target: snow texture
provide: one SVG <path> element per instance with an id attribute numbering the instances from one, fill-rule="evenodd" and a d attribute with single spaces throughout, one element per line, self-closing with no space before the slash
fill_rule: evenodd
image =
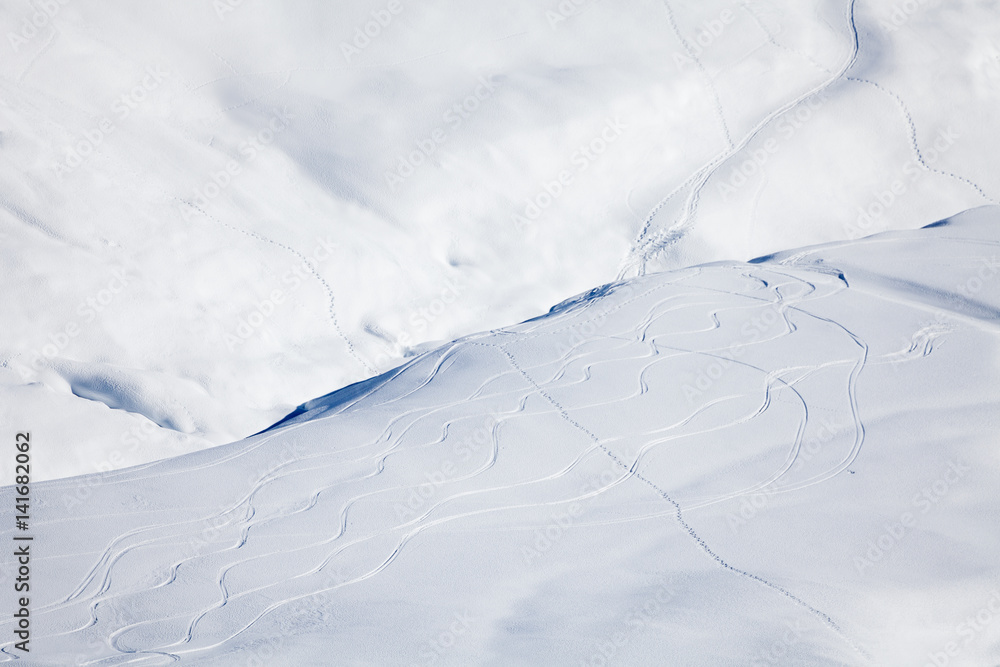
<path id="1" fill-rule="evenodd" d="M 381 376 L 307 403 L 281 424 L 240 442 L 129 469 L 35 485 L 34 638 L 31 665 L 233 665 L 706 664 L 923 665 L 942 655 L 952 664 L 993 665 L 1000 657 L 998 609 L 1000 451 L 997 446 L 1000 360 L 1000 207 L 982 207 L 917 231 L 893 232 L 779 253 L 750 262 L 716 262 L 619 281 L 561 303 L 545 316 L 445 344 Z M 11 505 L 12 487 L 2 488 L 0 503 Z"/>
<path id="2" fill-rule="evenodd" d="M 1000 23 L 995 2 L 984 0 L 567 0 L 472 3 L 456 0 L 302 0 L 290 7 L 256 0 L 42 1 L 2 0 L 0 80 L 0 421 L 29 423 L 38 439 L 52 444 L 38 453 L 38 475 L 55 478 L 143 463 L 240 439 L 266 428 L 307 400 L 390 370 L 444 341 L 528 319 L 569 296 L 617 279 L 714 261 L 748 259 L 796 247 L 922 226 L 970 208 L 1000 201 L 996 155 L 1000 154 Z"/>

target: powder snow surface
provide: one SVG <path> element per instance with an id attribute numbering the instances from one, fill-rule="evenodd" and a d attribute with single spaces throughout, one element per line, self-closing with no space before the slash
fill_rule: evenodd
<path id="1" fill-rule="evenodd" d="M 784 252 L 748 263 L 719 262 L 615 282 L 570 300 L 523 324 L 457 339 L 379 377 L 313 401 L 277 427 L 236 443 L 120 471 L 37 484 L 34 491 L 33 634 L 30 665 L 249 665 L 785 664 L 852 665 L 995 664 L 999 659 L 1000 433 L 1000 209 L 987 206 L 931 227 Z M 0 620 L 0 636 L 11 637 L 10 617 Z M 13 489 L 3 488 L 0 503 L 12 505 Z"/>

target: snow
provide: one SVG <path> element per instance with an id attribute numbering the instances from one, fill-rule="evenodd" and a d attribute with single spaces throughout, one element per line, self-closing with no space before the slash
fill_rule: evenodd
<path id="1" fill-rule="evenodd" d="M 371 380 L 308 402 L 285 422 L 245 440 L 127 469 L 34 485 L 33 664 L 299 665 L 636 664 L 986 665 L 1000 660 L 998 533 L 1000 454 L 997 447 L 1000 356 L 1000 207 L 981 207 L 928 227 L 790 250 L 747 262 L 719 261 L 617 281 L 563 302 L 542 317 L 449 342 Z M 12 503 L 13 487 L 2 488 L 0 502 Z"/>
<path id="2" fill-rule="evenodd" d="M 781 665 L 1000 665 L 1000 448 L 1000 191 L 996 110 L 1000 105 L 1000 24 L 994 0 L 567 0 L 470 3 L 456 0 L 266 3 L 255 0 L 108 2 L 0 1 L 0 354 L 0 424 L 31 435 L 31 653 L 15 650 L 12 612 L 0 613 L 0 661 L 33 665 Z M 1 486 L 0 538 L 14 543 L 17 487 Z M 0 582 L 10 599 L 17 559 L 0 558 Z M 0 484 L 14 480 L 14 456 L 0 456 Z"/>
<path id="3" fill-rule="evenodd" d="M 48 479 L 139 464 L 237 440 L 262 430 L 307 400 L 388 371 L 437 343 L 530 318 L 561 299 L 618 278 L 715 261 L 742 260 L 790 248 L 921 226 L 972 207 L 1000 201 L 996 172 L 1000 29 L 990 2 L 759 1 L 738 3 L 635 0 L 471 5 L 453 0 L 298 4 L 295 12 L 256 1 L 3 3 L 0 11 L 7 49 L 0 63 L 0 235 L 0 316 L 9 324 L 0 331 L 0 420 L 30 425 L 51 447 L 38 452 L 38 475 Z"/>

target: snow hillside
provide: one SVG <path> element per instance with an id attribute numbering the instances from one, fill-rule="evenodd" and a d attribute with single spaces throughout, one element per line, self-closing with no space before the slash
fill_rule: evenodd
<path id="1" fill-rule="evenodd" d="M 1000 442 L 1000 207 L 983 207 L 928 227 L 783 252 L 747 263 L 718 262 L 618 281 L 557 305 L 548 315 L 448 343 L 387 374 L 310 402 L 281 424 L 243 441 L 142 466 L 35 485 L 34 630 L 30 665 L 330 665 L 575 665 L 632 664 L 989 665 L 1000 663 L 1000 532 Z M 2 488 L 0 502 L 11 503 L 12 487 Z"/>
<path id="2" fill-rule="evenodd" d="M 151 461 L 247 437 L 316 395 L 386 372 L 441 341 L 523 320 L 567 296 L 618 278 L 901 229 L 913 229 L 974 206 L 999 202 L 1000 23 L 995 3 L 983 0 L 545 0 L 472 3 L 455 0 L 299 0 L 294 6 L 257 0 L 38 1 L 0 0 L 4 55 L 0 60 L 0 385 L 0 422 L 30 422 L 37 437 L 54 445 L 38 453 L 38 475 L 55 478 Z"/>

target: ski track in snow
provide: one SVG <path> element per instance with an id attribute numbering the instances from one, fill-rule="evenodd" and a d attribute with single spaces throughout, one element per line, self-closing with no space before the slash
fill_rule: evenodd
<path id="1" fill-rule="evenodd" d="M 855 21 L 855 0 L 849 0 L 847 18 L 852 37 L 852 44 L 849 56 L 843 66 L 824 82 L 769 113 L 734 145 L 705 164 L 658 202 L 646 216 L 619 275 L 620 280 L 636 271 L 640 275 L 645 274 L 645 265 L 657 254 L 683 237 L 693 224 L 702 190 L 711 178 L 726 164 L 736 156 L 773 121 L 811 97 L 828 89 L 844 78 L 857 61 L 860 51 L 860 37 Z M 659 230 L 648 238 L 652 223 L 661 209 L 678 194 L 687 188 L 690 192 L 683 209 L 679 216 L 670 226 Z"/>
<path id="2" fill-rule="evenodd" d="M 637 171 L 607 182 L 608 192 L 625 192 L 624 257 L 615 281 L 565 301 L 534 319 L 457 339 L 377 377 L 346 314 L 357 309 L 283 233 L 176 197 L 120 149 L 91 140 L 104 106 L 57 91 L 68 70 L 48 59 L 92 47 L 121 51 L 123 63 L 143 52 L 127 41 L 100 39 L 100 25 L 84 26 L 79 44 L 51 23 L 3 80 L 13 129 L 0 138 L 35 161 L 72 154 L 85 138 L 96 156 L 90 176 L 63 191 L 32 175 L 0 194 L 5 219 L 31 242 L 98 255 L 48 223 L 98 209 L 84 194 L 119 182 L 100 159 L 149 193 L 200 213 L 226 239 L 248 236 L 250 247 L 274 246 L 311 274 L 327 298 L 304 335 L 323 332 L 342 363 L 370 379 L 307 402 L 274 426 L 228 446 L 109 472 L 33 484 L 32 654 L 25 664 L 122 665 L 257 659 L 256 648 L 279 635 L 279 647 L 334 661 L 367 640 L 394 657 L 414 647 L 413 618 L 434 627 L 440 610 L 463 601 L 451 588 L 471 587 L 466 607 L 486 617 L 474 654 L 497 665 L 558 632 L 566 660 L 630 603 L 665 573 L 691 584 L 645 637 L 629 634 L 630 651 L 653 663 L 687 641 L 707 656 L 777 645 L 788 621 L 812 621 L 816 633 L 784 647 L 828 664 L 880 664 L 906 643 L 919 644 L 940 629 L 906 612 L 927 607 L 946 619 L 968 590 L 998 578 L 990 569 L 993 472 L 977 447 L 994 456 L 995 371 L 1000 339 L 1000 278 L 983 277 L 981 262 L 995 268 L 1000 208 L 967 222 L 790 250 L 743 263 L 718 262 L 647 276 L 664 254 L 716 258 L 726 230 L 757 231 L 758 210 L 779 211 L 786 183 L 771 183 L 762 164 L 757 191 L 745 190 L 750 222 L 724 222 L 714 240 L 697 227 L 717 220 L 711 188 L 782 120 L 819 95 L 857 104 L 835 130 L 875 118 L 896 156 L 944 179 L 927 179 L 941 202 L 958 194 L 997 205 L 996 185 L 968 166 L 933 159 L 924 121 L 948 109 L 946 102 L 926 107 L 885 73 L 856 76 L 869 47 L 883 73 L 899 65 L 870 40 L 857 0 L 832 0 L 807 18 L 825 34 L 787 43 L 751 0 L 730 8 L 749 17 L 728 65 L 681 31 L 691 5 L 664 0 L 644 6 L 654 45 L 685 54 L 694 70 L 660 80 L 667 68 L 655 61 L 641 91 L 610 85 L 606 102 L 623 116 L 691 133 L 667 149 L 649 141 L 628 159 Z M 211 65 L 161 50 L 174 78 L 129 133 L 156 141 L 161 131 L 189 143 L 192 126 L 213 150 L 244 125 L 225 115 L 277 94 L 306 103 L 317 120 L 299 136 L 322 163 L 361 180 L 414 124 L 376 117 L 388 99 L 433 120 L 412 98 L 425 84 L 448 96 L 462 83 L 445 69 L 402 71 L 399 65 L 468 54 L 461 76 L 492 59 L 482 35 L 415 43 L 419 22 L 409 14 L 355 64 L 306 41 L 265 61 L 185 30 L 185 42 Z M 481 207 L 504 194 L 493 171 L 462 170 L 464 158 L 523 146 L 536 120 L 518 116 L 535 106 L 549 128 L 551 107 L 517 99 L 542 80 L 523 76 L 536 44 L 524 56 L 494 57 L 506 91 L 468 142 L 447 148 L 463 160 L 437 170 L 447 186 L 475 171 L 493 186 L 484 200 L 458 185 L 434 212 L 416 191 L 361 217 L 440 222 L 460 242 L 469 198 Z M 914 479 L 922 484 L 960 455 L 979 474 L 914 532 L 911 545 L 854 579 L 849 556 L 897 516 Z M 516 562 L 527 544 L 575 504 L 585 504 L 583 518 L 564 527 L 566 540 L 540 564 Z M 783 72 L 798 83 L 739 111 L 724 80 L 735 72 L 779 87 Z M 569 50 L 557 73 L 585 93 L 605 75 L 599 50 L 579 61 Z M 527 35 L 541 44 L 588 37 L 525 30 L 518 15 L 490 44 Z M 743 533 L 725 523 L 755 495 L 774 503 Z M 661 151 L 695 157 L 659 185 L 652 167 Z M 319 73 L 384 69 L 385 80 L 337 79 L 329 96 Z M 0 618 L 0 663 L 17 661 L 10 614 Z M 929 537 L 954 548 L 947 573 L 924 550 Z M 297 201 L 312 209 L 312 195 L 345 198 L 316 177 Z M 95 243 L 116 258 L 126 250 L 110 224 Z M 409 271 L 408 235 L 387 258 Z M 317 604 L 319 617 L 299 626 L 295 604 Z M 201 168 L 178 151 L 171 173 Z M 559 85 L 536 91 L 561 104 L 568 89 Z M 932 412 L 945 410 L 955 423 L 938 432 Z M 574 102 L 566 127 L 594 108 Z M 695 125 L 676 109 L 690 95 Z M 285 198 L 249 203 L 277 211 Z M 445 257 L 457 267 L 471 247 Z M 215 114 L 189 126 L 201 106 Z M 900 54 L 913 46 L 884 36 Z M 311 157 L 301 177 L 317 176 Z M 439 662 L 463 664 L 457 652 Z M 21 353 L 0 359 L 5 370 Z"/>
<path id="3" fill-rule="evenodd" d="M 649 479 L 638 472 L 638 459 L 634 464 L 629 465 L 603 444 L 598 436 L 574 419 L 562 405 L 540 386 L 523 370 L 509 351 L 501 347 L 513 367 L 534 387 L 536 392 L 547 400 L 559 413 L 562 418 L 593 441 L 616 465 L 648 486 L 673 507 L 675 520 L 706 554 L 726 570 L 765 586 L 783 595 L 807 610 L 818 618 L 856 651 L 867 659 L 869 658 L 860 647 L 845 635 L 838 624 L 827 614 L 819 610 L 786 589 L 764 578 L 733 566 L 721 557 L 704 541 L 684 518 L 681 506 L 673 497 Z"/>
<path id="4" fill-rule="evenodd" d="M 389 576 L 412 545 L 488 519 L 500 531 L 520 531 L 572 502 L 613 503 L 612 498 L 649 488 L 659 501 L 579 523 L 574 529 L 589 530 L 652 519 L 665 519 L 717 567 L 818 621 L 860 663 L 872 661 L 864 642 L 844 627 L 849 620 L 797 590 L 797 582 L 736 564 L 748 556 L 741 541 L 703 537 L 713 508 L 768 488 L 781 496 L 823 486 L 856 464 L 864 451 L 866 432 L 857 384 L 871 364 L 918 363 L 935 355 L 935 341 L 963 331 L 998 336 L 997 328 L 965 314 L 906 333 L 911 342 L 901 349 L 881 339 L 876 354 L 865 332 L 827 313 L 845 299 L 860 298 L 923 315 L 931 306 L 866 287 L 875 274 L 849 268 L 847 276 L 823 257 L 854 247 L 877 258 L 896 235 L 806 249 L 754 264 L 719 263 L 612 284 L 559 305 L 548 315 L 507 328 L 463 338 L 417 358 L 345 400 L 295 421 L 214 452 L 209 460 L 181 459 L 100 475 L 109 490 L 204 475 L 258 461 L 253 477 L 220 495 L 220 503 L 186 506 L 177 511 L 102 511 L 99 503 L 86 515 L 47 514 L 36 526 L 71 533 L 75 522 L 119 522 L 125 527 L 92 553 L 74 586 L 34 608 L 38 644 L 97 636 L 111 650 L 81 664 L 111 665 L 184 660 L 214 653 L 253 637 L 261 623 L 295 603 Z M 766 464 L 695 487 L 672 480 L 672 462 L 689 442 L 731 438 L 761 422 L 771 432 L 775 413 L 782 420 L 765 445 Z M 419 472 L 432 470 L 486 413 L 481 445 L 429 499 L 406 515 L 391 508 L 426 484 Z M 687 404 L 670 402 L 670 389 L 679 385 L 675 363 L 696 369 L 721 360 L 730 362 L 716 393 Z M 853 425 L 828 443 L 828 456 L 802 461 L 803 443 L 818 410 L 843 416 Z M 521 423 L 569 426 L 573 437 L 516 438 Z M 648 400 L 664 410 L 645 410 L 640 423 L 610 426 L 598 415 L 628 412 Z M 605 458 L 612 464 L 612 477 L 582 491 L 577 480 Z M 934 230 L 935 242 L 974 254 L 979 248 L 959 234 Z M 743 325 L 769 312 L 774 323 L 747 340 Z M 55 498 L 79 482 L 64 479 L 39 488 Z M 290 442 L 313 443 L 291 458 L 272 456 Z M 357 414 L 369 414 L 362 431 L 339 429 Z M 472 366 L 481 370 L 463 385 L 459 379 Z M 209 525 L 217 532 L 215 539 L 197 541 Z M 150 574 L 137 581 L 134 572 L 137 562 Z M 531 467 L 518 468 L 518 460 L 539 456 Z M 735 448 L 732 455 L 750 458 L 759 454 Z M 197 581 L 197 596 L 178 598 Z M 449 381 L 465 389 L 440 394 Z M 743 346 L 738 359 L 731 353 L 734 343 Z"/>
<path id="5" fill-rule="evenodd" d="M 744 3 L 740 6 L 753 20 L 771 45 L 801 58 L 821 72 L 831 75 L 825 83 L 768 115 L 734 147 L 726 127 L 729 150 L 699 169 L 659 201 L 644 218 L 629 255 L 619 275 L 620 279 L 637 270 L 639 275 L 645 273 L 645 265 L 656 255 L 682 238 L 693 225 L 702 191 L 710 179 L 728 162 L 736 156 L 771 122 L 807 99 L 831 87 L 841 79 L 870 86 L 892 99 L 899 109 L 907 126 L 910 142 L 918 163 L 925 170 L 957 181 L 971 188 L 985 201 L 994 205 L 1000 203 L 975 182 L 956 173 L 935 168 L 927 163 L 918 142 L 916 126 L 909 110 L 901 98 L 881 84 L 864 78 L 846 76 L 857 60 L 861 49 L 860 35 L 855 22 L 855 0 L 851 0 L 848 12 L 848 19 L 853 39 L 852 51 L 847 63 L 835 74 L 807 54 L 781 44 L 767 29 L 753 11 Z M 669 227 L 663 228 L 649 236 L 651 226 L 661 209 L 681 192 L 690 188 L 689 196 L 682 211 Z M 690 48 L 679 33 L 671 10 L 667 4 L 672 26 L 678 38 L 703 75 L 707 77 L 704 67 L 694 56 Z M 725 123 L 721 106 L 715 93 L 718 112 Z"/>
<path id="6" fill-rule="evenodd" d="M 306 473 L 323 467 L 301 467 L 308 459 L 294 461 L 297 469 L 289 472 L 281 472 L 291 464 L 283 464 L 264 475 L 242 499 L 215 515 L 133 531 L 122 535 L 109 546 L 79 587 L 59 604 L 39 609 L 40 613 L 52 612 L 80 599 L 93 599 L 90 607 L 91 625 L 97 625 L 99 607 L 115 599 L 115 595 L 109 593 L 115 566 L 135 550 L 151 546 L 164 539 L 162 533 L 166 529 L 179 529 L 189 525 L 218 524 L 218 519 L 229 517 L 225 525 L 237 521 L 243 524 L 238 541 L 210 554 L 213 558 L 224 552 L 240 550 L 251 538 L 251 532 L 257 526 L 315 509 L 323 493 L 349 482 L 343 480 L 311 491 L 307 505 L 289 512 L 273 514 L 256 521 L 255 497 L 268 485 L 283 480 L 290 475 Z M 731 565 L 703 542 L 683 516 L 681 506 L 665 491 L 638 471 L 639 463 L 650 445 L 642 450 L 631 465 L 605 446 L 596 435 L 573 418 L 562 405 L 524 370 L 504 344 L 491 344 L 472 342 L 468 344 L 501 351 L 512 367 L 531 385 L 532 391 L 542 396 L 555 407 L 563 419 L 582 432 L 621 469 L 623 476 L 613 484 L 594 493 L 601 493 L 633 476 L 646 484 L 674 508 L 676 520 L 695 542 L 714 560 L 727 570 L 757 582 L 784 595 L 815 614 L 841 636 L 840 628 L 829 617 L 780 586 Z M 185 637 L 172 648 L 192 641 L 200 621 L 209 614 L 226 606 L 234 598 L 226 584 L 226 575 L 232 567 L 272 556 L 279 552 L 265 552 L 254 556 L 249 560 L 238 560 L 220 570 L 217 578 L 220 595 L 217 602 L 197 613 L 191 620 Z M 398 530 L 422 521 L 439 511 L 446 504 L 471 493 L 484 494 L 552 480 L 566 475 L 588 454 L 589 449 L 565 468 L 549 476 L 518 484 L 482 489 L 449 497 L 431 506 L 417 518 L 394 528 Z M 338 532 L 325 540 L 299 548 L 308 549 L 334 543 L 345 534 L 349 509 L 362 499 L 378 494 L 387 494 L 411 487 L 395 486 L 352 497 L 339 511 Z M 636 343 L 646 343 L 648 327 L 681 307 L 673 307 L 673 297 L 668 297 L 652 304 L 642 321 L 636 336 Z M 344 450 L 321 454 L 314 458 L 332 457 L 339 458 L 338 464 L 357 463 L 377 457 L 378 462 L 375 470 L 351 480 L 357 482 L 379 475 L 385 470 L 385 462 L 395 449 L 395 443 L 372 457 L 362 456 L 343 461 Z M 396 550 L 376 568 L 359 578 L 342 584 L 356 583 L 376 574 L 388 567 L 405 545 L 417 534 L 442 521 L 451 521 L 469 514 L 446 517 L 414 529 L 402 538 Z M 386 402 L 390 404 L 404 400 L 432 382 L 452 352 L 443 353 L 426 377 L 411 390 Z M 137 650 L 128 646 L 122 638 L 138 626 L 164 621 L 159 619 L 135 624 L 118 629 L 110 639 L 112 646 L 123 653 L 133 653 Z M 477 470 L 452 482 L 464 480 L 483 473 L 493 467 L 498 456 L 498 434 L 494 429 L 493 438 L 494 445 L 489 459 Z M 198 554 L 170 565 L 171 576 L 157 587 L 172 585 L 182 567 L 209 556 L 205 554 Z M 648 298 L 652 293 L 670 285 L 666 283 L 654 289 L 642 292 L 619 304 L 614 310 L 619 310 L 642 298 Z M 577 321 L 571 325 L 541 333 L 527 333 L 523 338 L 563 333 L 581 327 L 581 322 Z M 346 543 L 325 559 L 315 570 L 320 570 L 338 553 L 372 537 Z M 675 334 L 696 333 L 719 327 L 718 312 L 710 312 L 711 327 L 677 332 Z M 766 396 L 770 395 L 771 386 L 781 372 L 767 373 Z M 710 406 L 696 409 L 690 417 L 667 429 L 683 426 Z M 550 383 L 559 378 L 575 357 L 562 360 L 562 366 Z M 374 441 L 363 447 L 382 442 L 392 428 L 389 424 Z M 459 404 L 455 403 L 438 408 L 420 416 L 424 418 Z M 446 422 L 441 439 L 424 446 L 432 446 L 445 440 L 450 422 Z M 764 413 L 769 403 L 766 397 L 765 402 L 749 419 Z M 653 360 L 639 372 L 640 380 L 651 365 L 664 359 Z M 410 426 L 396 434 L 394 441 L 398 444 Z M 609 317 L 610 311 L 591 316 L 591 320 Z M 807 414 L 807 408 L 796 441 L 800 441 Z M 283 432 L 279 432 L 256 444 L 255 449 Z M 280 606 L 285 601 L 263 611 L 259 618 Z M 245 596 L 258 591 L 253 589 L 240 592 L 237 597 Z M 137 539 L 144 533 L 154 533 L 149 539 Z M 501 507 L 483 511 L 504 511 L 512 507 Z M 404 413 L 392 421 L 402 421 L 409 413 Z M 775 292 L 778 303 L 782 300 L 780 289 Z M 185 651 L 177 650 L 167 655 L 182 655 Z M 524 402 L 521 398 L 518 411 L 524 411 Z M 790 324 L 784 336 L 794 330 Z M 84 596 L 97 583 L 96 590 Z M 323 416 L 322 420 L 331 419 L 335 416 Z M 561 504 L 568 501 L 559 499 L 555 504 Z M 241 629 L 234 637 L 252 626 Z M 484 385 L 495 379 L 489 378 Z M 587 308 L 596 307 L 588 303 Z"/>

